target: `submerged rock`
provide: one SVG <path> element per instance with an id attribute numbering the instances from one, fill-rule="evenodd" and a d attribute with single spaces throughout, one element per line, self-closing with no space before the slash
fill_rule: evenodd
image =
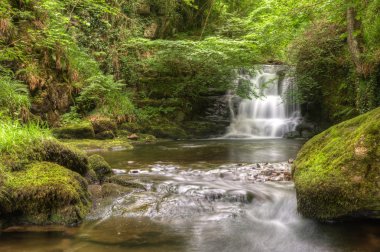
<path id="1" fill-rule="evenodd" d="M 297 193 L 298 209 L 303 216 L 324 220 L 357 217 L 363 217 L 380 218 L 380 107 L 373 111 L 337 125 L 314 137 L 303 146 L 294 163 L 292 171 Z"/>

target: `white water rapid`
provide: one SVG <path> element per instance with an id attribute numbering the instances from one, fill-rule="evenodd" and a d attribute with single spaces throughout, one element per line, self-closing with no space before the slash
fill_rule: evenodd
<path id="1" fill-rule="evenodd" d="M 254 76 L 247 74 L 240 74 L 236 84 L 239 85 L 240 80 L 249 81 L 251 89 L 261 96 L 259 98 L 247 99 L 241 100 L 237 107 L 234 101 L 235 95 L 230 95 L 229 104 L 231 115 L 231 123 L 224 138 L 275 138 L 282 137 L 287 133 L 295 130 L 301 119 L 299 107 L 291 98 L 291 94 L 293 83 L 292 79 L 284 74 L 284 66 L 268 65 L 260 66 L 261 69 L 256 71 Z M 283 99 L 286 95 L 289 99 Z"/>

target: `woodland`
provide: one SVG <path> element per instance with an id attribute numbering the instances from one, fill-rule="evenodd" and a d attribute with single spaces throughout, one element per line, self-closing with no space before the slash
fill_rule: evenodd
<path id="1" fill-rule="evenodd" d="M 110 143 L 132 149 L 134 140 L 142 144 L 160 139 L 194 139 L 223 134 L 230 122 L 212 121 L 206 110 L 215 104 L 215 99 L 231 92 L 245 99 L 260 99 L 261 93 L 251 89 L 249 81 L 238 79 L 242 72 L 253 72 L 257 65 L 283 65 L 296 84 L 292 92 L 292 98 L 300 107 L 306 130 L 312 131 L 310 137 L 318 135 L 304 145 L 291 168 L 297 194 L 299 212 L 306 217 L 324 221 L 349 216 L 379 216 L 380 146 L 380 89 L 380 0 L 0 0 L 0 228 L 26 223 L 35 225 L 58 224 L 78 224 L 86 217 L 94 200 L 86 184 L 110 182 L 111 167 L 101 156 L 85 153 L 86 147 L 95 145 L 99 148 L 107 148 Z"/>

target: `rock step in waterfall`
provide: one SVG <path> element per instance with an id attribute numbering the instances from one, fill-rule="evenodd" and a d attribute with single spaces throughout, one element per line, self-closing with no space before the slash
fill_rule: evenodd
<path id="1" fill-rule="evenodd" d="M 300 123 L 301 119 L 299 105 L 294 101 L 292 93 L 293 91 L 293 79 L 284 74 L 284 66 L 271 65 L 260 66 L 260 70 L 256 70 L 256 74 L 253 75 L 241 73 L 236 81 L 237 86 L 241 80 L 249 81 L 251 89 L 261 96 L 260 97 L 251 99 L 240 99 L 237 104 L 234 101 L 237 96 L 229 94 L 229 105 L 231 113 L 231 123 L 224 138 L 275 138 L 282 137 L 287 133 L 295 130 L 296 126 Z M 286 95 L 287 99 L 283 99 Z"/>

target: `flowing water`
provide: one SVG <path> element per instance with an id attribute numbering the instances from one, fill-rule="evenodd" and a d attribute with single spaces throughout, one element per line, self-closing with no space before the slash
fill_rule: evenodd
<path id="1" fill-rule="evenodd" d="M 129 183 L 135 184 L 134 188 L 116 197 L 109 197 L 95 202 L 94 210 L 86 221 L 79 227 L 66 228 L 58 227 L 41 228 L 37 227 L 15 229 L 0 234 L 0 251 L 87 251 L 91 252 L 132 251 L 219 251 L 259 251 L 380 251 L 380 222 L 333 223 L 323 224 L 303 218 L 297 213 L 295 193 L 293 183 L 286 180 L 284 174 L 289 174 L 289 165 L 286 161 L 290 158 L 294 158 L 303 141 L 279 139 L 251 140 L 168 141 L 149 145 L 139 145 L 132 151 L 107 152 L 101 153 L 118 173 L 120 178 L 128 178 Z"/>
<path id="2" fill-rule="evenodd" d="M 269 65 L 263 65 L 254 75 L 246 74 L 241 74 L 237 81 L 246 81 L 250 83 L 250 87 L 252 91 L 257 93 L 260 97 L 249 99 L 244 99 L 238 103 L 236 112 L 235 105 L 232 98 L 237 98 L 231 94 L 229 102 L 232 120 L 225 138 L 269 138 L 282 137 L 288 132 L 295 130 L 301 119 L 299 106 L 294 101 L 292 93 L 293 89 L 293 80 L 284 74 L 283 66 Z"/>

